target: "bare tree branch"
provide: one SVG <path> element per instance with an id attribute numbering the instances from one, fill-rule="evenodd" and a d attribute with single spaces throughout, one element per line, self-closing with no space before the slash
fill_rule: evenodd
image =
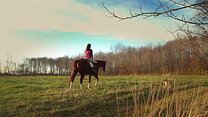
<path id="1" fill-rule="evenodd" d="M 208 3 L 208 0 L 187 5 L 185 4 L 188 4 L 188 1 L 185 0 L 183 4 L 172 0 L 170 0 L 162 4 L 159 0 L 157 1 L 161 4 L 160 5 L 154 12 L 143 12 L 141 5 L 140 8 L 140 13 L 133 15 L 131 9 L 130 10 L 130 16 L 123 17 L 119 16 L 113 12 L 108 9 L 105 5 L 106 4 L 102 3 L 104 8 L 105 8 L 107 12 L 111 15 L 110 18 L 118 18 L 119 20 L 123 20 L 130 19 L 141 16 L 144 16 L 144 18 L 152 17 L 156 17 L 162 15 L 166 15 L 171 18 L 188 24 L 192 24 L 203 25 L 208 24 L 208 22 L 198 22 L 192 20 L 196 17 L 196 15 L 189 19 L 190 20 L 186 20 L 184 16 L 184 15 L 180 18 L 172 12 L 177 11 L 184 9 L 190 8 L 191 9 L 200 10 L 201 12 L 200 14 L 196 14 L 199 15 L 207 14 L 206 12 L 199 8 L 195 7 L 196 6 L 197 6 Z M 177 8 L 173 8 L 171 9 L 170 7 L 175 4 L 179 5 L 181 6 Z M 167 6 L 167 5 L 170 1 L 172 4 L 171 6 Z M 163 9 L 163 12 L 158 12 L 159 9 Z"/>

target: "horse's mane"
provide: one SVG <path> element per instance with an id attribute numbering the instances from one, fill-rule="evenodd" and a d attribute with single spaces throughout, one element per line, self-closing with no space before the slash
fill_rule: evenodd
<path id="1" fill-rule="evenodd" d="M 94 61 L 101 62 L 105 62 L 107 61 L 101 60 L 97 60 L 97 59 Z"/>

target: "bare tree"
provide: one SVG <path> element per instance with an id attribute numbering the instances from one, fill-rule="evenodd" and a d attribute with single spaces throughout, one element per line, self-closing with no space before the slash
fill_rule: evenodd
<path id="1" fill-rule="evenodd" d="M 63 58 L 63 66 L 64 64 L 63 68 L 64 66 L 64 71 L 63 75 L 68 75 L 70 71 L 69 72 L 69 68 L 71 68 L 69 58 L 68 56 L 61 57 Z"/>
<path id="2" fill-rule="evenodd" d="M 48 63 L 48 59 L 45 57 L 43 57 L 42 60 L 42 69 L 44 74 L 47 74 L 47 68 L 48 64 L 46 63 Z"/>
<path id="3" fill-rule="evenodd" d="M 56 60 L 52 58 L 49 58 L 48 61 L 49 66 L 50 70 L 50 74 L 53 75 L 54 75 L 55 70 Z"/>
<path id="4" fill-rule="evenodd" d="M 29 58 L 23 58 L 23 63 L 19 63 L 18 66 L 19 67 L 18 72 L 19 75 L 27 75 L 31 74 L 32 67 L 30 66 L 33 66 L 29 64 L 31 63 Z"/>
<path id="5" fill-rule="evenodd" d="M 7 57 L 5 69 L 5 73 L 10 73 L 10 65 L 12 57 L 10 58 L 9 54 L 7 52 Z"/>

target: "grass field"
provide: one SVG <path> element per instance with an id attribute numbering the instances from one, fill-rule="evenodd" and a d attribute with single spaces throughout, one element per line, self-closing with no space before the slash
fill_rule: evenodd
<path id="1" fill-rule="evenodd" d="M 68 79 L 70 77 L 60 76 L 0 76 L 0 117 L 9 116 L 62 116 L 79 117 L 98 116 L 111 117 L 120 116 L 151 117 L 155 116 L 168 117 L 203 117 L 208 116 L 208 76 L 170 76 L 167 78 L 174 78 L 174 86 L 171 88 L 164 88 L 163 77 L 161 76 L 102 76 L 99 81 L 98 86 L 94 88 L 95 78 L 92 78 L 91 89 L 87 90 L 87 78 L 86 76 L 83 82 L 83 86 L 85 90 L 81 92 L 79 85 L 79 78 L 76 76 L 73 86 L 72 92 L 67 85 Z"/>

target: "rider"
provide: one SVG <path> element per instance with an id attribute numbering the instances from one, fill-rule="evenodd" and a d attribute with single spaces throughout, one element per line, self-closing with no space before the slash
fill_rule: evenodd
<path id="1" fill-rule="evenodd" d="M 85 59 L 87 59 L 91 62 L 92 62 L 94 67 L 93 68 L 93 69 L 96 74 L 97 70 L 96 71 L 97 60 L 96 62 L 93 58 L 93 50 L 91 48 L 91 44 L 87 44 L 87 46 L 85 52 Z"/>

